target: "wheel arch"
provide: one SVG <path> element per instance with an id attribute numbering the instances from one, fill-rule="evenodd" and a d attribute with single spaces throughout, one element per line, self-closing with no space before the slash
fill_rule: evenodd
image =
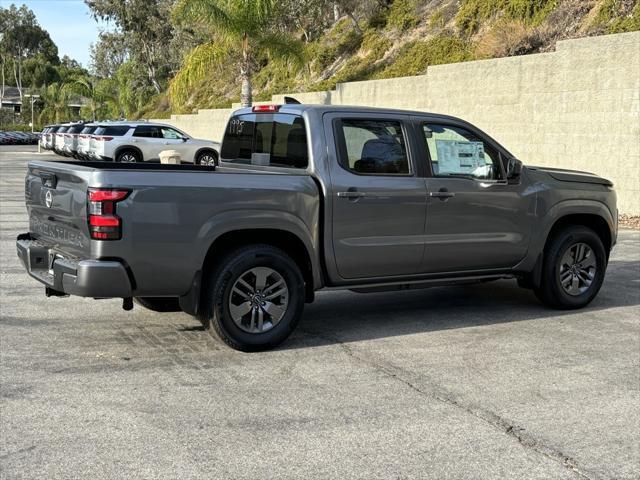
<path id="1" fill-rule="evenodd" d="M 616 240 L 616 229 L 617 221 L 604 203 L 594 200 L 579 199 L 581 200 L 566 200 L 558 203 L 540 214 L 540 222 L 534 229 L 534 235 L 531 242 L 528 255 L 515 269 L 523 278 L 530 277 L 535 285 L 539 282 L 545 253 L 548 249 L 551 240 L 556 232 L 569 225 L 580 225 L 590 228 L 595 231 L 602 241 L 608 256 Z"/>
<path id="2" fill-rule="evenodd" d="M 314 267 L 312 257 L 305 242 L 296 234 L 287 230 L 272 228 L 252 228 L 228 231 L 218 236 L 210 245 L 205 256 L 202 269 L 204 273 L 211 270 L 223 256 L 236 249 L 254 244 L 265 244 L 281 249 L 291 257 L 300 269 L 305 280 L 305 298 L 307 302 L 313 301 L 316 282 L 314 278 Z"/>
<path id="3" fill-rule="evenodd" d="M 608 256 L 613 244 L 613 238 L 609 224 L 603 216 L 595 213 L 575 213 L 573 214 L 567 214 L 557 219 L 553 224 L 547 234 L 544 249 L 546 251 L 551 240 L 557 232 L 568 226 L 584 226 L 594 231 L 602 241 Z"/>
<path id="4" fill-rule="evenodd" d="M 124 145 L 119 147 L 115 150 L 113 160 L 114 158 L 114 162 L 122 152 L 130 150 L 136 153 L 143 162 L 144 160 L 144 156 L 140 148 L 137 147 L 132 145 Z"/>
<path id="5" fill-rule="evenodd" d="M 215 156 L 216 162 L 219 160 L 219 154 L 217 150 L 213 147 L 212 146 L 208 146 L 206 147 L 202 147 L 197 150 L 194 155 L 193 161 L 195 163 L 200 155 L 206 152 L 211 152 Z"/>

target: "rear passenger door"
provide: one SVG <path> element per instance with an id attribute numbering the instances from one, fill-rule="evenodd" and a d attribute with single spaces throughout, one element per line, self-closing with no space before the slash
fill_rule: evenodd
<path id="1" fill-rule="evenodd" d="M 135 146 L 139 148 L 142 153 L 144 162 L 151 159 L 158 159 L 161 151 L 170 148 L 164 148 L 161 129 L 157 126 L 151 125 L 139 125 L 134 130 L 131 141 Z"/>
<path id="2" fill-rule="evenodd" d="M 337 272 L 342 279 L 356 279 L 397 276 L 412 274 L 418 271 L 423 253 L 423 239 L 426 210 L 426 187 L 424 179 L 419 174 L 415 160 L 416 152 L 409 140 L 411 127 L 408 115 L 356 115 L 342 116 L 338 113 L 325 115 L 325 129 L 332 132 L 336 151 L 330 155 L 329 165 L 331 180 L 332 210 L 332 243 Z"/>

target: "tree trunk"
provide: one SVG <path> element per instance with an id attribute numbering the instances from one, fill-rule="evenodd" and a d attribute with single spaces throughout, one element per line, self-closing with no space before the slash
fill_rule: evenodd
<path id="1" fill-rule="evenodd" d="M 334 3 L 333 6 L 334 24 L 336 21 L 337 23 L 340 18 L 340 8 L 338 4 L 339 3 Z"/>
<path id="2" fill-rule="evenodd" d="M 249 48 L 249 39 L 246 33 L 243 36 L 243 58 L 240 70 L 241 82 L 241 107 L 251 107 L 252 105 L 251 69 L 251 54 Z"/>
<path id="3" fill-rule="evenodd" d="M 157 78 L 157 73 L 155 65 L 155 57 L 154 52 L 152 47 L 145 43 L 144 42 L 143 46 L 146 53 L 146 60 L 148 75 L 150 81 L 157 94 L 161 93 L 161 87 Z"/>
<path id="4" fill-rule="evenodd" d="M 348 12 L 347 16 L 348 15 L 352 21 L 354 28 L 358 34 L 358 35 L 362 35 L 364 33 L 363 32 L 357 20 L 353 14 L 352 12 Z"/>
<path id="5" fill-rule="evenodd" d="M 23 97 L 21 78 L 21 72 L 20 63 L 16 62 L 15 58 L 14 60 L 13 58 L 13 68 L 14 78 L 19 94 L 21 102 L 22 102 L 22 95 Z"/>
<path id="6" fill-rule="evenodd" d="M 4 98 L 5 86 L 5 59 L 4 55 L 2 55 L 1 72 L 0 94 L 0 106 L 1 108 L 2 104 Z"/>

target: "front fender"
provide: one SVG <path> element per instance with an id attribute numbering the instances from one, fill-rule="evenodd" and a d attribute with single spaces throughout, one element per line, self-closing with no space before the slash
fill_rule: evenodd
<path id="1" fill-rule="evenodd" d="M 517 270 L 526 271 L 532 271 L 535 265 L 543 251 L 547 240 L 552 228 L 559 220 L 570 215 L 594 215 L 600 217 L 605 220 L 610 230 L 611 238 L 615 240 L 616 230 L 616 221 L 610 210 L 605 203 L 597 200 L 583 199 L 568 199 L 558 202 L 540 214 L 538 228 L 533 229 L 530 254 L 517 268 Z"/>

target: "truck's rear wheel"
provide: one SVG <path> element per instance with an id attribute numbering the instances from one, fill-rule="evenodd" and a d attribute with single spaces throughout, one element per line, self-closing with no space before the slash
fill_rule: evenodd
<path id="1" fill-rule="evenodd" d="M 603 284 L 607 262 L 607 255 L 601 239 L 593 230 L 582 226 L 569 226 L 557 232 L 551 240 L 545 254 L 540 286 L 534 288 L 535 295 L 545 304 L 551 307 L 561 309 L 574 309 L 583 307 L 590 303 L 597 294 Z"/>
<path id="2" fill-rule="evenodd" d="M 294 261 L 282 250 L 266 245 L 255 245 L 241 248 L 227 255 L 211 272 L 204 287 L 202 319 L 206 329 L 232 348 L 246 352 L 265 350 L 275 347 L 285 340 L 295 328 L 300 319 L 304 307 L 305 291 L 302 273 Z"/>
<path id="3" fill-rule="evenodd" d="M 136 303 L 150 310 L 157 312 L 177 312 L 182 311 L 179 304 L 179 299 L 176 297 L 136 297 L 134 300 Z"/>

